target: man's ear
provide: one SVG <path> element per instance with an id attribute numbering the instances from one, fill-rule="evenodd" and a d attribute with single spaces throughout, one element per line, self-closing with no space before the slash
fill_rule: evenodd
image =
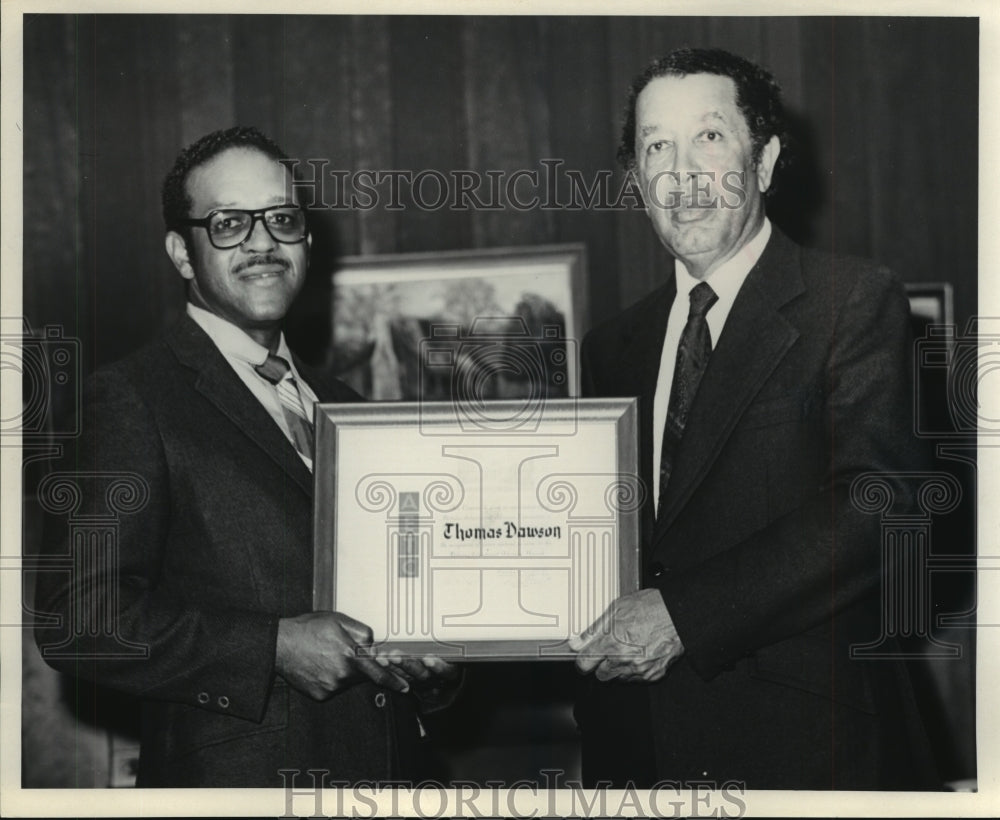
<path id="1" fill-rule="evenodd" d="M 187 280 L 193 280 L 195 275 L 187 244 L 184 238 L 177 231 L 168 231 L 165 238 L 165 248 L 168 255 L 182 277 Z"/>
<path id="2" fill-rule="evenodd" d="M 761 193 L 765 193 L 770 186 L 775 165 L 781 149 L 779 137 L 773 135 L 766 145 L 762 149 L 760 158 L 757 164 L 756 171 L 758 182 L 758 186 Z"/>

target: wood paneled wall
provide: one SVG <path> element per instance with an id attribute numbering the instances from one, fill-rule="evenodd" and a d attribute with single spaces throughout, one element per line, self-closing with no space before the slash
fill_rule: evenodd
<path id="1" fill-rule="evenodd" d="M 158 189 L 179 148 L 211 130 L 238 122 L 260 126 L 295 157 L 329 160 L 328 169 L 541 170 L 540 159 L 556 159 L 590 179 L 612 165 L 625 89 L 649 59 L 682 44 L 726 47 L 770 66 L 783 86 L 802 146 L 801 160 L 773 211 L 776 222 L 810 244 L 878 258 L 912 281 L 949 280 L 956 288 L 957 319 L 964 321 L 976 308 L 978 22 L 974 19 L 881 18 L 451 17 L 40 15 L 26 19 L 24 37 L 24 306 L 32 325 L 59 323 L 83 342 L 85 371 L 125 354 L 163 329 L 182 310 L 183 290 L 163 251 Z M 590 319 L 601 321 L 663 281 L 666 259 L 641 211 L 420 209 L 403 199 L 404 209 L 339 210 L 323 214 L 327 252 L 361 254 L 558 242 L 587 242 L 590 267 Z"/>

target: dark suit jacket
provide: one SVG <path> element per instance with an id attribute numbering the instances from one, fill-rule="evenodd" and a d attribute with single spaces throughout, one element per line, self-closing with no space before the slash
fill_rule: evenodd
<path id="1" fill-rule="evenodd" d="M 591 683 L 576 709 L 584 738 L 584 771 L 588 780 L 738 780 L 753 788 L 912 788 L 938 786 L 904 665 L 900 662 L 851 660 L 848 647 L 880 638 L 878 591 L 882 558 L 879 516 L 858 512 L 849 499 L 850 482 L 864 471 L 905 471 L 921 465 L 912 437 L 911 351 L 907 300 L 891 273 L 861 260 L 842 258 L 799 248 L 776 230 L 740 291 L 704 375 L 677 452 L 663 512 L 654 523 L 651 498 L 643 511 L 643 585 L 660 589 L 686 650 L 679 661 L 654 685 Z M 652 404 L 667 318 L 676 290 L 672 276 L 669 283 L 587 336 L 581 350 L 585 394 L 640 397 L 641 474 L 652 487 Z M 900 510 L 908 506 L 911 491 L 904 482 L 889 480 Z"/>
<path id="2" fill-rule="evenodd" d="M 368 684 L 357 684 L 320 704 L 286 685 L 273 668 L 278 618 L 312 611 L 312 477 L 289 442 L 205 333 L 187 316 L 162 340 L 96 375 L 86 387 L 82 439 L 69 449 L 69 465 L 83 491 L 77 516 L 107 513 L 104 480 L 94 472 L 136 472 L 148 487 L 148 502 L 137 512 L 118 517 L 117 638 L 149 647 L 149 659 L 115 658 L 116 642 L 100 635 L 78 642 L 82 659 L 49 660 L 55 667 L 142 698 L 143 706 L 139 786 L 283 786 L 279 769 L 301 769 L 300 786 L 312 787 L 306 769 L 327 769 L 334 780 L 384 779 L 406 775 L 419 727 L 410 701 Z M 90 618 L 98 614 L 112 578 L 87 565 L 73 587 L 67 574 L 41 573 L 35 609 L 72 619 L 71 608 L 81 606 Z M 323 402 L 360 399 L 337 380 L 324 381 L 303 368 L 303 375 Z M 46 530 L 46 554 L 65 555 L 69 549 L 65 515 L 51 520 Z M 39 644 L 58 643 L 58 630 L 39 628 Z"/>

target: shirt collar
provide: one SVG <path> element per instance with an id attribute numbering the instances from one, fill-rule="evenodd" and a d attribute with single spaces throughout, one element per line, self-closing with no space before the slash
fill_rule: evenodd
<path id="1" fill-rule="evenodd" d="M 771 235 L 772 229 L 770 221 L 765 217 L 761 227 L 755 236 L 740 249 L 737 253 L 702 280 L 697 279 L 689 273 L 683 262 L 678 259 L 674 260 L 678 295 L 686 297 L 692 288 L 700 281 L 708 282 L 721 301 L 733 302 L 737 294 L 747 276 L 759 259 Z"/>
<path id="2" fill-rule="evenodd" d="M 207 310 L 188 302 L 186 308 L 188 314 L 210 337 L 219 349 L 225 356 L 235 358 L 254 366 L 262 364 L 267 360 L 268 349 L 254 341 L 241 329 L 227 320 Z M 283 332 L 279 339 L 277 354 L 291 364 L 292 360 Z"/>

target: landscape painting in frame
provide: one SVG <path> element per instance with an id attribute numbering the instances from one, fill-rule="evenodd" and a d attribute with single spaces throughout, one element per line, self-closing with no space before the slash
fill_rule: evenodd
<path id="1" fill-rule="evenodd" d="M 346 257 L 333 275 L 332 365 L 336 375 L 368 399 L 379 401 L 407 400 L 412 401 L 520 399 L 562 398 L 579 396 L 578 341 L 586 327 L 586 253 L 583 244 Z"/>

